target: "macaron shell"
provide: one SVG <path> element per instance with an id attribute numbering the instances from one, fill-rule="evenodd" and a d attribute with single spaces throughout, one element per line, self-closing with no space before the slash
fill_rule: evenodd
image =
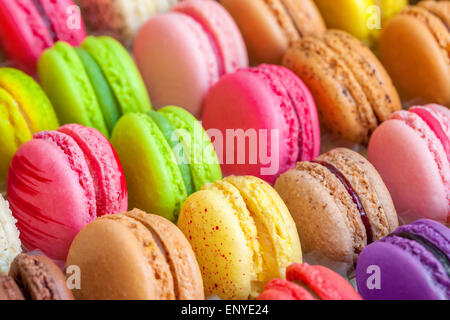
<path id="1" fill-rule="evenodd" d="M 413 128 L 398 120 L 390 120 L 381 125 L 374 133 L 369 144 L 368 155 L 369 160 L 379 172 L 390 192 L 398 213 L 402 221 L 408 223 L 423 217 L 446 223 L 448 218 L 449 211 L 448 198 L 448 191 L 443 183 L 439 167 L 430 151 L 427 141 L 420 136 Z"/>
<path id="2" fill-rule="evenodd" d="M 283 275 L 286 267 L 293 262 L 302 262 L 302 252 L 299 239 L 294 220 L 285 204 L 276 191 L 269 185 L 265 182 L 255 177 L 247 176 L 243 177 L 231 176 L 223 180 L 232 184 L 239 190 L 245 202 L 247 207 L 253 215 L 258 227 L 263 226 L 262 228 L 267 232 L 267 239 L 270 239 L 272 251 L 269 259 L 269 255 L 265 260 L 275 259 L 274 269 L 281 275 Z M 282 234 L 277 230 L 283 230 Z M 262 244 L 266 241 L 262 239 Z"/>
<path id="3" fill-rule="evenodd" d="M 304 254 L 316 251 L 335 261 L 352 263 L 356 257 L 356 251 L 362 249 L 365 244 L 365 230 L 354 204 L 348 193 L 338 179 L 330 172 L 320 165 L 311 163 L 299 163 L 296 168 L 290 170 L 280 176 L 275 183 L 275 189 L 279 194 L 286 204 L 296 224 Z"/>
<path id="4" fill-rule="evenodd" d="M 202 118 L 202 123 L 212 137 L 217 135 L 216 139 L 222 139 L 223 145 L 215 141 L 215 147 L 225 176 L 232 174 L 237 175 L 250 175 L 262 178 L 273 184 L 278 173 L 288 169 L 287 163 L 293 155 L 289 153 L 288 144 L 292 142 L 291 132 L 284 116 L 277 107 L 281 105 L 280 97 L 272 90 L 263 79 L 250 72 L 238 71 L 238 72 L 224 76 L 209 92 L 205 100 Z M 247 142 L 238 155 L 234 152 L 227 152 L 226 141 L 234 137 L 229 134 L 227 139 L 227 131 L 234 130 L 230 133 L 242 137 L 247 133 L 255 136 L 251 147 Z M 259 145 L 264 147 L 260 158 L 254 149 Z M 272 153 L 272 158 L 267 157 Z M 245 114 L 245 119 L 241 116 Z"/>
<path id="5" fill-rule="evenodd" d="M 21 69 L 30 74 L 34 74 L 36 70 L 36 63 L 43 50 L 53 45 L 53 41 L 52 36 L 48 28 L 34 4 L 32 0 L 24 0 L 20 1 L 14 0 L 12 1 L 3 1 L 0 5 L 0 39 L 2 39 L 2 45 L 7 55 L 13 57 L 18 63 Z"/>
<path id="6" fill-rule="evenodd" d="M 287 268 L 286 275 L 287 280 L 292 281 L 300 281 L 306 285 L 322 300 L 361 300 L 361 298 L 350 283 L 341 276 L 333 271 L 320 265 L 316 266 L 311 266 L 307 264 L 296 264 L 294 263 Z"/>
<path id="7" fill-rule="evenodd" d="M 253 258 L 256 254 L 256 261 L 260 261 L 259 248 L 251 239 L 256 233 L 256 228 L 244 203 L 237 190 L 233 187 L 235 198 L 227 198 L 226 194 L 214 190 L 202 190 L 191 195 L 184 204 L 180 213 L 177 225 L 189 241 L 195 253 L 202 272 L 206 296 L 215 294 L 223 299 L 246 299 L 257 296 L 260 292 L 255 292 L 251 282 L 258 280 L 257 276 L 259 271 L 258 267 Z"/>
<path id="8" fill-rule="evenodd" d="M 170 262 L 172 274 L 174 278 L 174 282 L 176 299 L 183 300 L 204 300 L 204 293 L 203 282 L 198 264 L 191 246 L 181 231 L 171 222 L 159 216 L 145 213 L 139 210 L 135 210 L 126 214 L 141 223 L 154 233 L 160 240 L 165 251 L 167 258 Z"/>
<path id="9" fill-rule="evenodd" d="M 317 300 L 308 291 L 299 285 L 289 281 L 282 279 L 274 279 L 269 282 L 265 287 L 263 293 L 259 294 L 258 300 Z"/>
<path id="10" fill-rule="evenodd" d="M 180 13 L 173 12 L 157 16 L 151 19 L 140 29 L 134 44 L 133 52 L 153 102 L 157 108 L 169 105 L 180 105 L 196 116 L 199 115 L 203 99 L 209 89 L 219 78 L 219 68 L 216 55 L 208 37 L 200 25 L 193 18 Z"/>
<path id="11" fill-rule="evenodd" d="M 8 275 L 13 278 L 19 285 L 22 289 L 26 298 L 33 300 L 74 300 L 73 294 L 68 288 L 66 284 L 66 279 L 64 275 L 54 262 L 44 255 L 33 255 L 21 254 L 16 257 L 12 264 Z"/>
<path id="12" fill-rule="evenodd" d="M 295 111 L 299 120 L 300 131 L 299 142 L 299 151 L 298 160 L 305 161 L 314 159 L 319 155 L 321 142 L 320 139 L 320 128 L 318 115 L 314 99 L 308 88 L 301 79 L 289 70 L 285 68 L 272 65 L 261 65 L 260 68 L 267 68 L 278 77 L 286 89 L 290 99 L 293 100 Z"/>
<path id="13" fill-rule="evenodd" d="M 8 92 L 0 88 L 0 131 L 3 135 L 0 139 L 0 148 L 2 151 L 2 155 L 0 159 L 0 181 L 6 181 L 7 172 L 12 158 L 20 145 L 32 138 L 32 135 L 25 120 L 22 115 L 16 102 L 9 94 Z"/>
<path id="14" fill-rule="evenodd" d="M 127 50 L 118 42 L 112 38 L 104 36 L 95 38 L 90 36 L 83 42 L 81 47 L 91 54 L 102 70 L 112 89 L 121 107 L 122 114 L 133 112 L 146 112 L 151 110 L 152 106 L 147 92 L 141 76 L 133 60 Z"/>
<path id="15" fill-rule="evenodd" d="M 276 16 L 272 12 L 269 7 L 264 1 L 256 0 L 241 1 L 237 0 L 221 0 L 220 2 L 228 11 L 233 17 L 241 31 L 247 47 L 251 64 L 256 65 L 260 63 L 264 63 L 279 64 L 284 53 L 287 49 L 289 45 L 289 40 L 284 31 L 280 26 Z M 291 26 L 291 33 L 295 35 L 296 31 L 291 21 L 287 21 Z"/>
<path id="16" fill-rule="evenodd" d="M 6 275 L 2 274 L 0 274 L 0 301 L 19 300 L 25 300 L 25 299 L 20 289 L 12 278 Z"/>
<path id="17" fill-rule="evenodd" d="M 405 14 L 399 14 L 386 25 L 380 39 L 379 47 L 380 55 L 382 61 L 393 80 L 403 100 L 410 101 L 415 104 L 434 102 L 443 105 L 450 106 L 450 78 L 448 48 L 447 52 L 440 46 L 426 24 L 421 23 L 416 17 Z M 427 17 L 436 23 L 440 23 L 438 18 L 430 14 Z M 450 33 L 446 38 L 450 37 Z"/>
<path id="18" fill-rule="evenodd" d="M 80 186 L 80 173 L 74 171 L 68 157 L 60 148 L 46 140 L 34 139 L 22 146 L 17 152 L 12 161 L 8 176 L 7 191 L 10 205 L 15 217 L 19 221 L 17 226 L 21 233 L 21 239 L 25 247 L 30 250 L 37 248 L 49 256 L 58 260 L 64 260 L 72 240 L 82 227 L 92 219 L 95 212 L 95 199 L 93 194 L 86 193 L 85 189 Z M 85 171 L 89 172 L 86 164 L 84 164 Z"/>
<path id="19" fill-rule="evenodd" d="M 378 240 L 386 236 L 395 230 L 398 226 L 398 218 L 389 192 L 380 176 L 376 170 L 364 157 L 357 153 L 348 149 L 342 148 L 338 148 L 318 157 L 316 161 L 322 161 L 333 166 L 347 179 L 358 196 L 364 209 L 364 212 L 367 217 L 370 228 L 370 235 L 372 239 L 367 238 L 367 242 Z"/>
<path id="20" fill-rule="evenodd" d="M 108 133 L 96 95 L 82 62 L 75 50 L 68 44 L 64 42 L 57 42 L 52 48 L 45 51 L 41 56 L 38 63 L 38 71 L 40 82 L 44 90 L 50 98 L 62 124 L 77 123 L 96 128 L 106 135 L 108 135 Z"/>
<path id="21" fill-rule="evenodd" d="M 360 255 L 356 268 L 356 278 L 358 286 L 358 290 L 364 299 L 373 300 L 435 300 L 446 299 L 444 293 L 435 286 L 430 274 L 430 269 L 421 263 L 420 254 L 424 252 L 424 248 L 408 249 L 408 245 L 400 246 L 394 245 L 386 241 L 379 241 L 367 247 Z M 375 283 L 375 279 L 379 279 L 380 283 L 378 288 L 374 287 Z"/>
<path id="22" fill-rule="evenodd" d="M 98 219 L 85 227 L 77 236 L 71 245 L 66 264 L 67 268 L 73 265 L 80 267 L 81 273 L 81 281 L 82 285 L 80 290 L 73 290 L 74 295 L 78 299 L 139 300 L 155 299 L 156 293 L 156 286 L 154 274 L 144 252 L 143 247 L 131 230 L 120 222 L 108 219 Z"/>
<path id="23" fill-rule="evenodd" d="M 194 184 L 195 189 L 198 190 L 206 184 L 214 182 L 222 178 L 222 173 L 216 153 L 209 137 L 203 128 L 201 123 L 192 115 L 183 109 L 178 107 L 168 106 L 157 111 L 161 114 L 171 123 L 179 137 L 186 154 L 191 157 L 189 163 Z"/>
<path id="24" fill-rule="evenodd" d="M 66 134 L 73 138 L 82 150 L 89 164 L 89 168 L 94 179 L 95 187 L 97 214 L 99 216 L 106 214 L 113 214 L 127 210 L 128 203 L 127 188 L 124 174 L 117 155 L 109 141 L 97 130 L 79 125 L 73 124 L 61 127 L 58 131 Z"/>
<path id="25" fill-rule="evenodd" d="M 241 34 L 234 21 L 227 11 L 223 10 L 222 6 L 213 1 L 190 0 L 181 2 L 171 10 L 174 12 L 178 12 L 186 14 L 190 16 L 200 23 L 204 29 L 208 31 L 210 35 L 215 42 L 219 57 L 222 73 L 227 73 L 234 72 L 236 69 L 248 66 L 248 57 L 246 48 Z"/>
<path id="26" fill-rule="evenodd" d="M 187 196 L 186 188 L 171 147 L 154 121 L 148 115 L 131 113 L 121 118 L 114 129 L 111 140 L 123 166 L 129 191 L 129 207 L 138 208 L 164 216 L 170 220 L 175 221 L 182 203 Z"/>
<path id="27" fill-rule="evenodd" d="M 27 120 L 30 128 L 33 133 L 45 130 L 56 130 L 59 126 L 58 120 L 51 103 L 46 95 L 39 85 L 31 78 L 18 70 L 10 68 L 0 68 L 0 87 L 7 91 L 14 99 Z"/>
<path id="28" fill-rule="evenodd" d="M 79 46 L 86 36 L 86 31 L 80 10 L 72 0 L 60 0 L 56 1 L 52 0 L 39 0 L 40 4 L 42 7 L 51 24 L 51 29 L 55 34 L 56 38 L 60 41 L 64 41 L 74 46 Z"/>

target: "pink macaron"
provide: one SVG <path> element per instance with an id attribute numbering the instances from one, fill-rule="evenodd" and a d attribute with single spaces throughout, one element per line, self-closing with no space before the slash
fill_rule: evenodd
<path id="1" fill-rule="evenodd" d="M 376 168 L 382 177 L 390 192 L 401 220 L 407 224 L 421 218 L 427 218 L 446 224 L 450 224 L 450 110 L 442 106 L 436 105 L 428 105 L 426 106 L 414 107 L 406 111 L 400 111 L 395 113 L 375 131 L 371 138 L 368 149 L 368 159 Z"/>
<path id="2" fill-rule="evenodd" d="M 86 30 L 79 9 L 72 0 L 8 0 L 6 1 L 0 1 L 0 45 L 4 50 L 8 58 L 18 67 L 28 73 L 34 75 L 36 71 L 36 64 L 39 57 L 44 50 L 50 47 L 58 40 L 67 42 L 75 46 L 79 46 L 86 36 Z"/>
<path id="3" fill-rule="evenodd" d="M 248 58 L 246 48 L 239 30 L 231 17 L 224 8 L 214 1 L 210 0 L 186 0 L 178 4 L 167 14 L 158 15 L 147 22 L 140 30 L 135 40 L 133 51 L 139 68 L 148 88 L 153 104 L 158 107 L 169 105 L 177 105 L 185 108 L 196 116 L 200 114 L 202 102 L 209 88 L 223 75 L 248 65 Z"/>
<path id="4" fill-rule="evenodd" d="M 204 126 L 208 131 L 214 142 L 225 175 L 253 175 L 261 178 L 273 184 L 278 176 L 294 166 L 297 161 L 309 161 L 318 156 L 320 149 L 320 131 L 317 111 L 315 103 L 309 90 L 300 78 L 284 67 L 272 65 L 261 65 L 254 68 L 241 69 L 234 73 L 224 76 L 209 92 L 205 100 L 202 118 Z"/>
<path id="5" fill-rule="evenodd" d="M 114 149 L 106 138 L 98 130 L 77 125 L 66 125 L 55 131 L 44 131 L 36 134 L 32 140 L 20 147 L 13 159 L 9 171 L 7 185 L 7 194 L 13 214 L 18 221 L 17 224 L 22 242 L 28 250 L 39 249 L 54 259 L 64 261 L 70 245 L 76 234 L 87 224 L 99 216 L 126 211 L 128 198 L 126 183 L 122 168 Z"/>

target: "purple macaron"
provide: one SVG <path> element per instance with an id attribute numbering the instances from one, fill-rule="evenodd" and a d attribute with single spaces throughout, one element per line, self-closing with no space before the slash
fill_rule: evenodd
<path id="1" fill-rule="evenodd" d="M 450 229 L 435 221 L 422 219 L 408 225 L 400 226 L 392 234 L 381 240 L 371 244 L 364 249 L 358 258 L 356 270 L 356 278 L 359 292 L 364 299 L 373 300 L 450 300 Z"/>

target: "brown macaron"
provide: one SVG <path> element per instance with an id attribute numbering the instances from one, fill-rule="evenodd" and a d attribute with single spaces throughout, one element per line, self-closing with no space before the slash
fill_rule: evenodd
<path id="1" fill-rule="evenodd" d="M 251 64 L 256 65 L 262 63 L 280 64 L 283 56 L 289 46 L 297 41 L 302 37 L 309 34 L 325 32 L 326 28 L 325 23 L 320 13 L 313 0 L 220 0 L 220 2 L 229 12 L 236 22 L 245 40 L 249 54 Z"/>
<path id="2" fill-rule="evenodd" d="M 339 137 L 355 143 L 367 143 L 371 134 L 380 123 L 388 119 L 391 113 L 401 109 L 401 102 L 389 76 L 382 65 L 371 51 L 358 40 L 346 32 L 335 30 L 330 30 L 320 35 L 313 35 L 305 37 L 290 48 L 284 56 L 283 64 L 294 72 L 307 84 L 313 95 L 317 105 L 321 121 L 331 132 Z"/>
<path id="3" fill-rule="evenodd" d="M 424 1 L 415 6 L 409 6 L 387 23 L 381 35 L 379 42 L 380 57 L 391 76 L 402 98 L 409 105 L 431 103 L 436 103 L 450 107 L 450 1 Z"/>
<path id="4" fill-rule="evenodd" d="M 204 299 L 203 283 L 199 267 L 191 247 L 189 243 L 180 230 L 172 223 L 164 218 L 135 209 L 129 212 L 101 217 L 89 224 L 77 235 L 70 248 L 67 260 L 67 266 L 79 266 L 81 274 L 81 288 L 74 291 L 75 296 L 80 299 L 99 300 L 171 300 L 175 299 L 186 300 Z"/>
<path id="5" fill-rule="evenodd" d="M 54 262 L 45 256 L 39 255 L 20 254 L 13 261 L 8 275 L 13 279 L 22 292 L 26 300 L 73 300 L 74 298 L 66 283 L 66 279 L 63 273 Z"/>
<path id="6" fill-rule="evenodd" d="M 6 275 L 0 274 L 0 300 L 23 300 L 25 299 L 20 289 L 14 280 L 10 277 Z"/>
<path id="7" fill-rule="evenodd" d="M 380 176 L 372 165 L 363 157 L 357 153 L 348 149 L 338 148 L 320 156 L 314 162 L 301 162 L 294 168 L 281 175 L 276 182 L 275 187 L 286 204 L 296 223 L 304 253 L 319 252 L 331 260 L 350 263 L 355 262 L 358 255 L 366 245 L 391 233 L 398 225 L 398 218 L 390 195 Z"/>

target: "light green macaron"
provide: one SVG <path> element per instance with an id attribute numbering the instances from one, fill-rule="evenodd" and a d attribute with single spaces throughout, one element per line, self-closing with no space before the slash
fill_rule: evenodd
<path id="1" fill-rule="evenodd" d="M 151 103 L 142 79 L 131 57 L 124 47 L 114 39 L 107 37 L 91 37 L 86 38 L 80 48 L 75 48 L 64 42 L 58 42 L 51 48 L 46 50 L 41 56 L 38 62 L 38 70 L 39 78 L 43 88 L 52 102 L 62 124 L 77 123 L 97 129 L 108 137 L 120 117 L 124 114 L 132 112 L 146 112 L 151 110 Z"/>
<path id="2" fill-rule="evenodd" d="M 193 116 L 183 109 L 171 106 L 163 108 L 157 112 L 153 111 L 146 114 L 131 113 L 124 116 L 119 120 L 113 132 L 111 140 L 124 169 L 129 193 L 129 207 L 142 209 L 147 212 L 161 215 L 172 221 L 176 221 L 182 204 L 190 194 L 200 189 L 205 184 L 222 179 L 222 174 L 214 148 L 208 136 L 200 124 Z"/>

